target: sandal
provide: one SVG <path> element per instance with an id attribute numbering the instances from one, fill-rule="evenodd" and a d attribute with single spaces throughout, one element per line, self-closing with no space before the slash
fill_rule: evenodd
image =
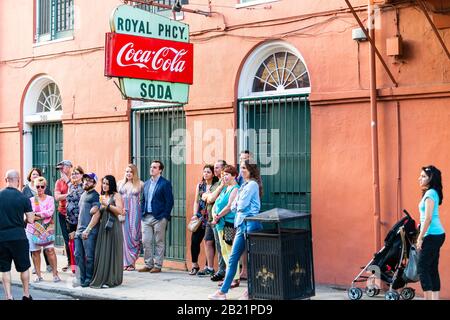
<path id="1" fill-rule="evenodd" d="M 135 271 L 135 267 L 130 265 L 130 267 L 129 265 L 126 269 L 126 271 Z"/>
<path id="2" fill-rule="evenodd" d="M 230 286 L 230 288 L 234 288 L 239 287 L 240 283 L 240 280 L 233 280 Z"/>
<path id="3" fill-rule="evenodd" d="M 63 272 L 65 272 L 71 267 L 68 265 L 64 267 L 61 269 Z"/>
<path id="4" fill-rule="evenodd" d="M 215 274 L 211 276 L 211 281 L 220 281 L 224 279 L 224 275 L 217 273 L 215 273 Z"/>
<path id="5" fill-rule="evenodd" d="M 200 267 L 192 267 L 191 272 L 190 270 L 189 275 L 196 275 L 200 269 Z"/>

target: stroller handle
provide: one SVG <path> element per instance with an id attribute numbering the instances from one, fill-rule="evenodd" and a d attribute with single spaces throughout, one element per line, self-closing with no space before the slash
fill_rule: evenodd
<path id="1" fill-rule="evenodd" d="M 411 216 L 407 210 L 405 209 L 403 209 L 403 211 L 408 218 L 411 218 Z"/>

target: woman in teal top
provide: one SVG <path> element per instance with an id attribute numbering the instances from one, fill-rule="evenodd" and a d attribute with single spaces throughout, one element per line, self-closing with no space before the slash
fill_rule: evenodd
<path id="1" fill-rule="evenodd" d="M 213 221 L 211 225 L 215 226 L 218 233 L 222 257 L 224 258 L 226 264 L 228 265 L 232 248 L 232 244 L 227 243 L 224 238 L 224 231 L 225 223 L 230 224 L 233 228 L 236 212 L 231 210 L 231 206 L 238 192 L 239 184 L 235 181 L 238 174 L 237 170 L 232 166 L 228 165 L 223 168 L 223 181 L 225 186 L 219 196 L 216 200 L 212 211 L 213 213 Z M 232 288 L 239 286 L 240 282 L 238 269 L 234 274 L 234 279 L 231 285 Z"/>
<path id="2" fill-rule="evenodd" d="M 440 280 L 438 269 L 439 257 L 440 249 L 445 240 L 445 231 L 440 221 L 438 208 L 442 203 L 443 198 L 441 172 L 434 166 L 423 167 L 419 179 L 419 183 L 423 192 L 423 196 L 419 204 L 420 218 L 420 231 L 416 244 L 417 248 L 420 252 L 418 271 L 422 288 L 424 292 L 424 298 L 428 300 L 439 300 Z"/>
<path id="3" fill-rule="evenodd" d="M 244 183 L 240 188 L 236 197 L 231 206 L 231 210 L 236 212 L 234 224 L 236 231 L 227 269 L 224 281 L 220 289 L 213 294 L 209 295 L 208 298 L 214 300 L 226 300 L 226 294 L 230 288 L 238 266 L 239 260 L 245 250 L 246 244 L 246 233 L 255 231 L 261 228 L 260 223 L 251 221 L 245 221 L 245 218 L 257 215 L 261 207 L 262 185 L 260 174 L 257 165 L 252 163 L 248 160 L 241 163 L 241 171 L 244 178 Z M 242 299 L 247 298 L 249 292 L 245 292 Z"/>

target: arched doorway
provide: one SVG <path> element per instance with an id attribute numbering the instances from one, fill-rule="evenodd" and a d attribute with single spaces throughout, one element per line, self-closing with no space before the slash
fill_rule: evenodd
<path id="1" fill-rule="evenodd" d="M 54 191 L 55 182 L 59 177 L 55 166 L 63 157 L 63 129 L 61 121 L 62 117 L 62 102 L 60 92 L 56 83 L 49 76 L 42 76 L 35 79 L 30 85 L 25 97 L 23 111 L 23 151 L 24 159 L 23 163 L 24 183 L 29 183 L 26 180 L 27 174 L 31 168 L 38 168 L 42 170 L 43 175 L 47 180 L 51 190 Z M 57 233 L 56 244 L 61 245 L 63 241 L 61 234 L 59 225 L 57 223 Z"/>
<path id="2" fill-rule="evenodd" d="M 264 190 L 261 210 L 263 211 L 277 207 L 300 211 L 310 212 L 311 199 L 310 184 L 311 176 L 310 109 L 308 98 L 311 89 L 309 75 L 305 62 L 296 48 L 284 41 L 273 41 L 261 45 L 252 52 L 244 64 L 239 81 L 238 101 L 239 109 L 239 148 L 238 152 L 246 149 L 251 151 L 261 170 Z"/>

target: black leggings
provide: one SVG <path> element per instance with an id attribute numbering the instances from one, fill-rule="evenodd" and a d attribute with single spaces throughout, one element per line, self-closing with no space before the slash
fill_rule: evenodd
<path id="1" fill-rule="evenodd" d="M 201 248 L 201 244 L 205 235 L 205 229 L 202 224 L 196 231 L 192 233 L 191 240 L 191 251 L 192 263 L 197 263 L 198 261 L 198 257 L 200 253 Z"/>
<path id="2" fill-rule="evenodd" d="M 445 234 L 438 235 L 429 235 L 424 237 L 418 265 L 418 271 L 420 279 L 421 284 L 423 291 L 431 291 L 435 292 L 440 291 L 440 279 L 439 275 L 438 268 L 440 249 L 443 244 L 445 240 Z"/>

